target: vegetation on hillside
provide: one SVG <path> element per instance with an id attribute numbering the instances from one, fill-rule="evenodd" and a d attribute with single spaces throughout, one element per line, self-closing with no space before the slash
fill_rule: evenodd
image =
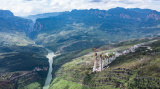
<path id="1" fill-rule="evenodd" d="M 30 37 L 26 37 L 30 35 L 29 34 L 33 29 L 33 22 L 30 20 L 15 16 L 14 16 L 12 12 L 8 10 L 0 10 L 0 45 L 24 45 L 33 44 L 35 43 L 28 38 Z"/>
<path id="2" fill-rule="evenodd" d="M 29 89 L 33 88 L 40 89 L 43 87 L 45 80 L 46 76 L 47 78 L 48 69 L 49 65 L 48 60 L 45 56 L 47 53 L 47 52 L 44 48 L 33 46 L 2 46 L 1 44 L 0 49 L 0 89 Z"/>
<path id="3" fill-rule="evenodd" d="M 63 13 L 55 17 L 44 18 L 42 19 L 37 19 L 37 20 L 34 26 L 35 31 L 34 32 L 35 41 L 37 44 L 41 44 L 57 53 L 63 53 L 70 52 L 78 50 L 102 45 L 110 43 L 115 43 L 121 41 L 132 39 L 138 39 L 144 37 L 151 37 L 159 35 L 160 29 L 160 19 L 156 19 L 160 17 L 160 13 L 152 10 L 146 9 L 129 9 L 119 8 L 115 8 L 107 11 L 103 10 L 94 9 L 86 10 L 71 10 L 73 11 L 67 13 Z"/>
<path id="4" fill-rule="evenodd" d="M 54 78 L 50 86 L 50 89 L 57 88 L 57 89 L 61 89 L 60 85 L 64 82 L 64 89 L 65 87 L 70 89 L 73 85 L 71 84 L 73 84 L 77 85 L 76 89 L 109 89 L 114 89 L 118 88 L 118 89 L 122 88 L 129 89 L 144 89 L 142 88 L 148 89 L 153 88 L 157 89 L 160 88 L 160 75 L 159 77 L 160 70 L 159 72 L 160 66 L 160 61 L 159 59 L 160 55 L 159 53 L 160 41 L 159 41 L 148 44 L 146 45 L 149 46 L 153 49 L 149 50 L 145 47 L 141 47 L 136 50 L 136 52 L 130 53 L 126 55 L 123 55 L 119 57 L 109 65 L 109 68 L 107 68 L 101 72 L 93 73 L 92 72 L 94 57 L 93 53 L 90 53 L 86 55 L 74 58 L 75 59 L 71 58 L 76 54 L 70 55 L 71 57 L 66 58 L 62 58 L 66 56 L 62 55 L 58 56 L 58 58 L 54 58 L 56 62 L 60 59 L 66 60 L 70 60 L 70 62 L 66 62 L 60 65 L 58 69 L 57 66 L 55 72 L 53 69 Z M 109 52 L 123 48 L 127 48 L 134 44 L 136 44 L 142 41 L 141 39 L 141 41 L 122 42 L 114 45 L 118 45 L 116 47 L 112 46 L 110 47 L 108 46 L 110 45 L 98 47 L 101 48 L 105 48 L 107 49 L 103 50 L 104 53 Z M 142 40 L 146 41 L 148 40 Z M 81 86 L 78 85 L 81 84 Z"/>

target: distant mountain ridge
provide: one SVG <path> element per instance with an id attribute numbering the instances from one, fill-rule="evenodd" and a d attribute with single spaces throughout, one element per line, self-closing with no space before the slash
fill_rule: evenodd
<path id="1" fill-rule="evenodd" d="M 62 13 L 59 15 L 55 17 L 44 18 L 38 19 L 37 20 L 34 26 L 34 32 L 33 30 L 34 35 L 31 35 L 31 38 L 36 38 L 35 40 L 37 44 L 41 44 L 53 50 L 58 52 L 62 51 L 64 52 L 73 51 L 77 49 L 82 49 L 95 46 L 116 42 L 124 40 L 135 39 L 143 37 L 150 37 L 158 35 L 160 31 L 160 12 L 148 9 L 138 9 L 140 8 L 126 9 L 118 7 L 108 10 L 109 11 L 96 9 L 84 10 L 73 10 L 70 12 L 66 13 Z"/>
<path id="2" fill-rule="evenodd" d="M 145 9 L 137 9 L 139 8 L 133 9 L 127 9 L 121 8 L 117 7 L 119 8 L 114 8 L 107 11 L 103 10 L 94 9 L 86 10 L 73 10 L 69 13 L 64 13 L 56 17 L 52 17 L 44 19 L 39 19 L 38 18 L 37 23 L 42 20 L 48 20 L 49 22 L 43 24 L 48 24 L 48 25 L 47 30 L 45 27 L 45 31 L 51 29 L 51 30 L 56 28 L 56 27 L 60 25 L 54 24 L 53 25 L 52 27 L 48 26 L 53 24 L 49 24 L 48 23 L 52 23 L 53 20 L 53 23 L 56 23 L 56 21 L 58 21 L 64 24 L 76 22 L 78 23 L 85 22 L 85 24 L 89 25 L 100 23 L 105 23 L 110 24 L 108 23 L 107 22 L 107 20 L 110 21 L 112 20 L 112 23 L 117 22 L 115 23 L 119 23 L 119 21 L 128 20 L 128 22 L 138 21 L 139 22 L 144 21 L 144 22 L 149 20 L 154 21 L 160 20 L 160 12 L 154 11 L 155 10 Z M 43 31 L 43 28 L 33 28 L 36 30 L 40 30 L 42 29 Z M 62 21 L 62 20 L 66 20 L 67 21 Z M 36 23 L 35 26 L 37 25 Z M 93 23 L 91 24 L 89 23 Z M 106 23 L 105 21 L 106 20 Z M 114 20 L 116 21 L 113 21 Z"/>
<path id="3" fill-rule="evenodd" d="M 33 29 L 33 22 L 30 20 L 15 16 L 14 15 L 11 11 L 7 10 L 0 10 L 0 35 L 1 41 L 0 39 L 0 44 L 6 44 L 8 45 L 19 44 L 23 43 L 21 44 L 33 44 L 33 43 L 27 36 Z"/>
<path id="4" fill-rule="evenodd" d="M 47 18 L 51 16 L 57 16 L 62 12 L 54 12 L 52 13 L 47 13 L 34 15 L 30 15 L 26 17 L 23 18 L 31 19 L 34 23 L 37 19 L 42 18 Z"/>

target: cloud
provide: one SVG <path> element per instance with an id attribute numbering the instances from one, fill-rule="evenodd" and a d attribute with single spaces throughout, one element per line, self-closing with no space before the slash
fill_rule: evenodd
<path id="1" fill-rule="evenodd" d="M 98 9 L 107 10 L 111 8 L 119 7 L 130 8 L 147 8 L 157 10 L 159 10 L 160 6 L 160 0 L 87 0 L 89 1 L 85 0 L 0 0 L 0 9 L 9 10 L 10 10 L 17 16 L 24 16 L 37 14 L 41 13 L 54 12 L 71 11 L 73 9 L 91 9 L 89 8 Z"/>
<path id="2" fill-rule="evenodd" d="M 90 2 L 101 2 L 101 0 L 93 0 Z"/>
<path id="3" fill-rule="evenodd" d="M 26 1 L 34 1 L 32 0 L 23 0 Z"/>

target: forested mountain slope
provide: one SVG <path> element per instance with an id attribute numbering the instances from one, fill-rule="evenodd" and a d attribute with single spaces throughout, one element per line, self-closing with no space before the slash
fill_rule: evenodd
<path id="1" fill-rule="evenodd" d="M 22 45 L 33 44 L 35 43 L 28 38 L 30 37 L 28 37 L 33 28 L 33 22 L 30 20 L 15 16 L 14 15 L 11 11 L 7 10 L 0 10 L 0 40 L 1 38 L 0 43 L 2 45 L 18 45 L 16 44 Z"/>
<path id="2" fill-rule="evenodd" d="M 160 53 L 159 46 L 160 48 L 159 41 L 160 43 L 159 39 L 158 41 L 147 44 L 144 45 L 136 49 L 136 51 L 125 55 L 122 55 L 118 57 L 106 67 L 107 68 L 100 72 L 92 72 L 94 63 L 94 56 L 93 49 L 89 49 L 78 52 L 74 52 L 58 56 L 53 59 L 55 59 L 53 67 L 54 68 L 53 73 L 54 78 L 50 86 L 50 89 L 55 89 L 53 88 L 62 89 L 66 88 L 87 89 L 136 89 L 140 89 L 144 88 L 146 89 L 153 88 L 157 89 L 160 88 L 160 78 L 159 74 L 160 64 L 159 56 L 160 56 L 159 51 Z M 143 39 L 144 40 L 130 41 L 122 42 L 110 45 L 105 45 L 97 48 L 104 50 L 103 51 L 103 53 L 110 53 L 115 52 L 116 49 L 118 51 L 116 52 L 121 52 L 122 48 L 123 50 L 127 49 L 136 44 L 142 43 L 148 41 Z M 147 46 L 151 47 L 151 50 L 146 48 L 148 47 Z M 102 52 L 98 52 L 98 56 L 100 53 Z"/>
<path id="3" fill-rule="evenodd" d="M 41 19 L 37 19 L 37 20 L 34 26 L 34 31 L 31 33 L 35 34 L 30 37 L 35 38 L 35 40 L 37 44 L 41 44 L 49 48 L 58 53 L 61 52 L 69 52 L 82 49 L 88 48 L 90 47 L 102 45 L 130 39 L 135 39 L 145 37 L 151 37 L 157 35 L 159 35 L 160 29 L 160 13 L 156 11 L 148 9 L 137 9 L 139 8 L 131 9 L 118 8 L 114 8 L 107 11 L 105 10 L 94 9 L 86 10 L 73 10 L 70 12 L 66 12 L 54 17 L 45 18 Z"/>
<path id="4" fill-rule="evenodd" d="M 45 80 L 46 76 L 47 76 L 49 64 L 48 65 L 48 60 L 45 56 L 47 53 L 47 51 L 43 48 L 35 46 L 6 46 L 0 45 L 0 89 L 29 89 L 33 88 L 40 89 L 43 87 Z"/>

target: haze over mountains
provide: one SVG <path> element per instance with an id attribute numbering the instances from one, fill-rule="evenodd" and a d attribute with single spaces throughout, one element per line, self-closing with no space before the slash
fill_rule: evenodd
<path id="1" fill-rule="evenodd" d="M 46 18 L 52 16 L 57 16 L 61 13 L 59 12 L 54 12 L 52 13 L 47 13 L 34 15 L 30 15 L 26 17 L 23 18 L 31 19 L 34 23 L 38 18 Z"/>

